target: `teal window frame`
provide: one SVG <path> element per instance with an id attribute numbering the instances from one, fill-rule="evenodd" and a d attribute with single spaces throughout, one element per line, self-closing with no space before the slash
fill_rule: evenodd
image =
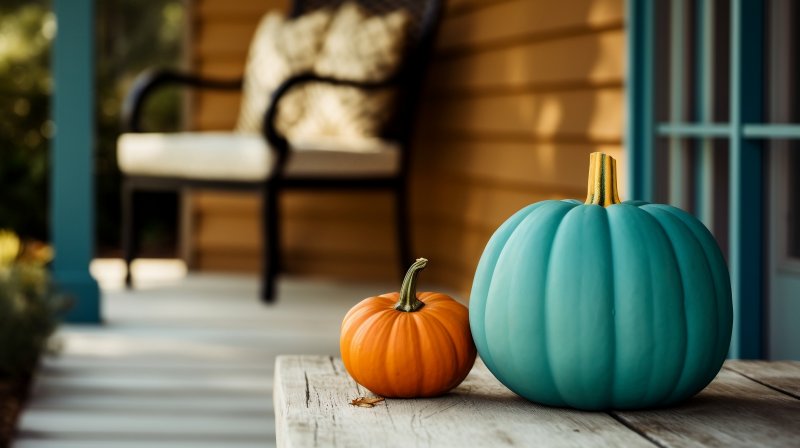
<path id="1" fill-rule="evenodd" d="M 656 121 L 655 60 L 657 50 L 655 9 L 652 0 L 627 0 L 628 79 L 627 90 L 628 123 L 626 146 L 629 163 L 629 190 L 631 198 L 652 201 L 659 173 L 654 164 L 657 138 L 666 138 L 672 141 L 690 138 L 700 142 L 692 174 L 696 180 L 695 201 L 700 218 L 708 225 L 712 215 L 712 196 L 711 159 L 715 150 L 710 139 L 723 139 L 729 142 L 729 249 L 728 260 L 731 276 L 734 311 L 734 325 L 730 353 L 731 358 L 762 359 L 764 354 L 764 252 L 765 236 L 762 222 L 765 213 L 763 172 L 765 139 L 800 139 L 800 125 L 764 123 L 765 24 L 765 2 L 758 0 L 732 0 L 730 6 L 730 110 L 727 122 L 711 122 L 711 91 L 714 79 L 710 72 L 714 19 L 711 1 L 694 2 L 671 0 L 672 17 L 682 17 L 683 8 L 690 4 L 697 8 L 695 63 L 693 68 L 698 122 L 685 122 L 673 115 L 665 122 Z M 669 88 L 672 105 L 684 97 L 683 86 L 677 73 L 681 73 L 685 59 L 680 20 L 673 20 L 670 54 L 672 77 Z M 671 199 L 683 197 L 680 169 L 673 169 L 668 181 Z M 682 168 L 688 166 L 675 146 L 668 145 L 670 163 Z"/>

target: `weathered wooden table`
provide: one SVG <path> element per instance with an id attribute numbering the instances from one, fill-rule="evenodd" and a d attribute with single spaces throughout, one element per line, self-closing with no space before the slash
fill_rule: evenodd
<path id="1" fill-rule="evenodd" d="M 800 447 L 800 362 L 764 362 L 728 361 L 716 379 L 700 394 L 681 405 L 666 409 L 631 412 L 584 412 L 546 407 L 529 402 L 513 394 L 494 378 L 479 360 L 462 385 L 445 396 L 432 399 L 388 399 L 371 408 L 356 407 L 348 403 L 356 397 L 374 396 L 353 381 L 338 358 L 313 356 L 280 356 L 276 363 L 274 396 L 277 442 L 281 447 L 325 447 L 428 446 L 432 447 L 557 446 L 663 447 L 682 446 L 783 446 Z"/>

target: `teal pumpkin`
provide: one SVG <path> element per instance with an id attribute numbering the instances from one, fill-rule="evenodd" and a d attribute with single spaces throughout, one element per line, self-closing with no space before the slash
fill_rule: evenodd
<path id="1" fill-rule="evenodd" d="M 603 154 L 593 153 L 590 162 L 589 196 L 586 202 L 547 200 L 525 207 L 507 220 L 490 239 L 480 260 L 474 279 L 469 306 L 471 331 L 480 355 L 491 372 L 504 384 L 522 397 L 542 404 L 590 410 L 648 408 L 673 404 L 696 394 L 716 376 L 728 352 L 732 326 L 732 307 L 729 275 L 724 258 L 712 235 L 698 220 L 678 208 L 636 201 L 620 203 L 616 192 L 615 160 Z"/>

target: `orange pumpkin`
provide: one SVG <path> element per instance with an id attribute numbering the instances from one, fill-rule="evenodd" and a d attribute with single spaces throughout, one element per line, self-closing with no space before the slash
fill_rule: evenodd
<path id="1" fill-rule="evenodd" d="M 350 310 L 343 320 L 340 339 L 341 354 L 346 369 L 357 382 L 376 394 L 386 397 L 404 398 L 437 396 L 445 393 L 462 382 L 474 364 L 476 349 L 471 336 L 467 308 L 447 295 L 431 292 L 416 293 L 417 274 L 427 265 L 427 260 L 421 257 L 409 268 L 399 292 L 390 293 L 364 299 Z"/>

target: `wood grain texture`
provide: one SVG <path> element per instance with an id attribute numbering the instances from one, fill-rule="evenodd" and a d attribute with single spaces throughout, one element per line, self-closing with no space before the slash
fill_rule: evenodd
<path id="1" fill-rule="evenodd" d="M 420 177 L 431 176 L 461 177 L 457 182 L 463 184 L 465 180 L 480 183 L 484 186 L 494 186 L 510 189 L 516 188 L 533 194 L 557 193 L 569 197 L 585 195 L 585 180 L 587 173 L 587 164 L 590 152 L 601 151 L 612 156 L 624 167 L 625 155 L 622 147 L 617 145 L 594 145 L 543 143 L 533 144 L 521 141 L 502 141 L 471 139 L 450 139 L 443 137 L 438 140 L 430 140 L 420 139 L 419 146 L 426 154 L 423 165 L 415 166 L 415 174 Z M 502 170 L 496 169 L 498 165 L 504 166 Z"/>
<path id="2" fill-rule="evenodd" d="M 138 285 L 136 290 L 125 290 L 121 260 L 93 260 L 91 270 L 103 289 L 105 326 L 60 326 L 58 338 L 64 349 L 57 355 L 43 358 L 12 447 L 17 448 L 269 448 L 275 446 L 272 388 L 275 356 L 287 352 L 321 354 L 338 352 L 337 336 L 343 316 L 353 305 L 366 296 L 384 292 L 397 285 L 310 281 L 308 277 L 282 280 L 279 306 L 265 307 L 258 299 L 259 282 L 256 276 L 200 275 L 183 276 L 180 272 L 165 273 L 174 262 L 141 259 L 134 265 Z"/>
<path id="3" fill-rule="evenodd" d="M 565 86 L 619 83 L 623 76 L 623 61 L 624 31 L 619 29 L 567 38 L 504 47 L 493 51 L 469 53 L 443 59 L 433 66 L 429 91 L 433 95 L 494 91 L 526 88 L 538 90 L 546 88 L 553 89 Z M 593 55 L 593 58 L 563 58 L 564 54 Z M 559 61 L 559 63 L 543 63 L 543 61 Z"/>
<path id="4" fill-rule="evenodd" d="M 349 282 L 397 282 L 395 290 L 400 288 L 395 256 L 361 256 L 353 257 L 351 252 L 322 252 L 316 248 L 312 252 L 294 250 L 288 253 L 283 259 L 285 270 L 291 275 L 279 277 L 281 280 L 292 277 L 326 279 Z M 197 260 L 198 269 L 202 271 L 247 273 L 258 274 L 261 261 L 259 250 L 240 250 L 227 248 L 221 249 L 204 249 Z"/>
<path id="5" fill-rule="evenodd" d="M 285 255 L 285 269 L 292 274 L 313 275 L 367 281 L 395 279 L 398 271 L 394 241 L 394 209 L 389 195 L 384 192 L 330 192 L 323 194 L 303 192 L 291 192 L 281 197 L 281 208 L 283 215 L 283 233 L 281 242 Z M 193 246 L 200 249 L 196 256 L 198 269 L 204 270 L 259 272 L 261 247 L 260 198 L 257 194 L 246 194 L 203 192 L 195 195 L 196 213 Z"/>
<path id="6" fill-rule="evenodd" d="M 197 27 L 195 35 L 197 47 L 204 56 L 211 56 L 219 54 L 225 54 L 246 56 L 251 39 L 254 33 L 259 20 L 262 14 L 256 14 L 245 17 L 241 20 L 223 20 L 217 19 L 213 21 L 206 21 Z"/>
<path id="7" fill-rule="evenodd" d="M 425 104 L 420 131 L 424 134 L 455 134 L 467 136 L 485 134 L 501 137 L 510 135 L 533 140 L 538 138 L 565 139 L 578 139 L 589 142 L 619 144 L 623 134 L 623 91 L 619 87 L 598 89 L 583 89 L 571 91 L 458 97 L 447 101 L 430 101 Z"/>
<path id="8" fill-rule="evenodd" d="M 730 369 L 743 375 L 753 380 L 800 399 L 800 362 L 796 361 L 779 361 L 775 362 L 753 361 L 730 361 L 725 365 Z"/>
<path id="9" fill-rule="evenodd" d="M 478 8 L 510 0 L 449 0 L 445 2 L 445 12 L 446 16 L 450 17 L 471 12 Z"/>
<path id="10" fill-rule="evenodd" d="M 205 131 L 231 131 L 235 126 L 238 116 L 241 95 L 237 92 L 226 93 L 218 92 L 205 92 L 196 98 L 194 106 L 193 124 L 197 129 Z"/>
<path id="11" fill-rule="evenodd" d="M 623 141 L 624 103 L 624 0 L 572 0 L 566 3 L 543 0 L 449 0 L 423 98 L 418 130 L 412 152 L 412 228 L 414 253 L 433 258 L 425 280 L 468 295 L 476 263 L 494 229 L 520 207 L 539 200 L 583 196 L 589 152 L 600 150 L 610 152 L 624 165 Z M 394 249 L 391 202 L 382 197 L 350 196 L 326 196 L 323 205 L 309 199 L 284 201 L 285 226 L 291 227 L 297 222 L 302 231 L 294 233 L 304 244 L 286 243 L 289 274 L 341 275 L 347 278 L 378 274 L 375 257 L 366 268 L 357 238 L 346 232 L 347 222 L 364 221 L 375 227 L 366 239 L 389 255 Z M 198 25 L 198 38 L 193 45 L 193 63 L 204 73 L 226 76 L 241 73 L 250 35 L 264 10 L 285 8 L 288 0 L 244 0 L 233 5 L 221 0 L 200 0 L 192 13 Z M 257 201 L 227 199 L 196 204 L 199 227 L 193 240 L 202 267 L 233 266 L 255 272 L 260 248 L 241 245 L 245 228 L 251 235 L 258 230 L 259 214 Z M 238 111 L 238 97 L 212 94 L 197 103 L 193 120 L 200 130 L 232 128 Z M 234 234 L 216 219 L 234 213 L 242 234 Z M 332 250 L 327 241 L 312 238 L 316 234 L 333 234 L 343 244 Z M 222 203 L 229 200 L 241 206 L 235 212 Z M 394 267 L 386 264 L 386 276 L 391 278 Z M 351 257 L 341 248 L 352 243 Z M 374 217 L 363 210 L 376 209 Z"/>
<path id="12" fill-rule="evenodd" d="M 237 58 L 213 58 L 207 57 L 204 59 L 195 59 L 193 65 L 199 73 L 209 77 L 218 78 L 237 78 L 243 76 L 245 65 L 245 60 Z"/>
<path id="13" fill-rule="evenodd" d="M 646 447 L 652 444 L 606 414 L 582 412 L 545 407 L 531 403 L 513 394 L 495 379 L 480 361 L 461 385 L 443 397 L 411 400 L 388 399 L 373 408 L 352 407 L 349 402 L 358 396 L 374 396 L 354 382 L 337 357 L 281 356 L 276 361 L 274 396 L 277 444 L 283 447 L 337 447 L 408 446 L 462 447 L 529 446 L 533 443 L 540 446 L 607 446 Z"/>
<path id="14" fill-rule="evenodd" d="M 440 51 L 501 44 L 550 38 L 581 33 L 590 33 L 594 31 L 617 26 L 623 22 L 624 14 L 624 2 L 620 0 L 571 0 L 567 2 L 554 2 L 547 0 L 518 0 L 506 2 L 499 2 L 474 10 L 469 13 L 446 18 L 443 24 L 438 45 Z"/>
<path id="15" fill-rule="evenodd" d="M 592 413 L 545 407 L 527 401 L 515 395 L 496 380 L 479 360 L 463 384 L 445 396 L 434 399 L 401 400 L 389 399 L 368 410 L 348 405 L 353 398 L 373 395 L 354 382 L 337 358 L 314 356 L 279 356 L 276 362 L 274 400 L 278 446 L 295 447 L 322 446 L 528 446 L 650 446 L 668 447 L 709 446 L 715 447 L 796 446 L 800 436 L 800 400 L 754 381 L 733 370 L 747 370 L 750 375 L 792 387 L 800 382 L 800 362 L 776 363 L 729 361 L 709 387 L 685 403 L 669 408 L 631 412 Z"/>
<path id="16" fill-rule="evenodd" d="M 195 0 L 194 12 L 199 17 L 212 17 L 219 18 L 220 16 L 234 18 L 241 20 L 249 20 L 258 19 L 267 10 L 277 10 L 284 11 L 288 6 L 288 1 L 284 0 L 239 0 L 226 2 L 217 0 Z"/>
<path id="17" fill-rule="evenodd" d="M 672 447 L 706 446 L 721 447 L 752 447 L 756 446 L 797 447 L 800 440 L 800 400 L 755 382 L 725 366 L 708 387 L 696 396 L 682 404 L 671 408 L 648 411 L 613 413 L 619 418 L 661 446 Z M 795 369 L 794 381 L 800 381 Z"/>

